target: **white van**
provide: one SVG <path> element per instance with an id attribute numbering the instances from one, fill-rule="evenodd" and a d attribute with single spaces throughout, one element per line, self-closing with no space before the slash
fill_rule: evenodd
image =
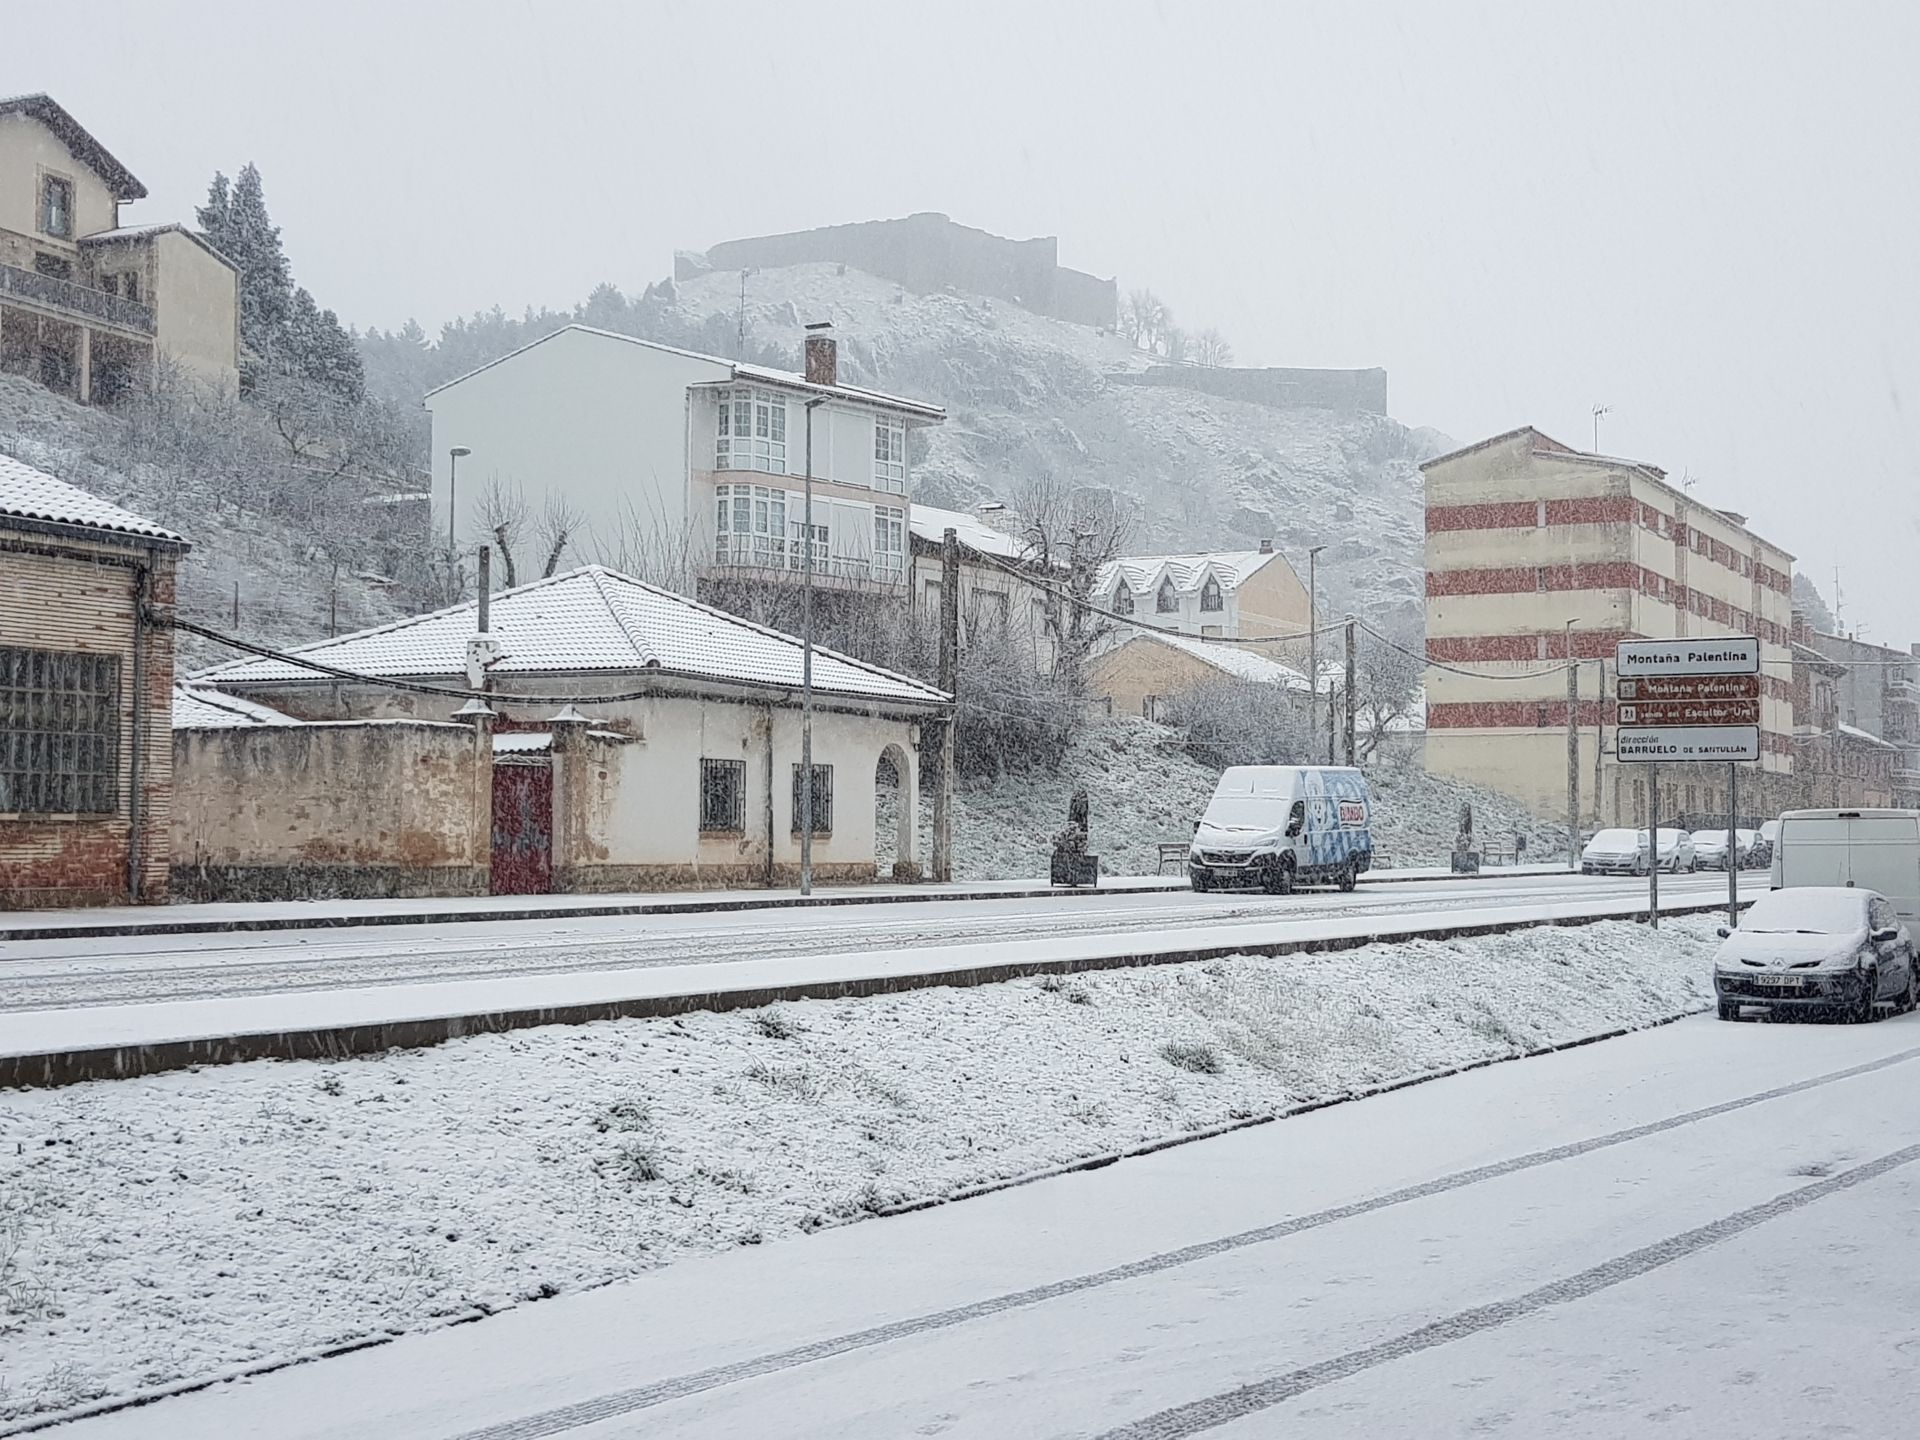
<path id="1" fill-rule="evenodd" d="M 1289 893 L 1298 882 L 1331 883 L 1349 891 L 1372 864 L 1370 791 L 1362 771 L 1348 767 L 1243 766 L 1226 769 L 1196 829 L 1189 851 L 1189 876 L 1193 890 L 1256 885 L 1272 893 Z"/>
<path id="2" fill-rule="evenodd" d="M 1920 811 L 1885 809 L 1809 809 L 1782 813 L 1771 860 L 1771 885 L 1774 889 L 1816 886 L 1850 887 L 1876 891 L 1887 898 L 1903 922 L 1920 932 Z"/>

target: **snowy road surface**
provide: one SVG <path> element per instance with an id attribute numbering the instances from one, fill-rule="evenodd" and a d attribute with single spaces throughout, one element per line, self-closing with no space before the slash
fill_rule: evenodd
<path id="1" fill-rule="evenodd" d="M 951 1206 L 675 1264 L 627 1282 L 59 1429 L 62 1440 L 196 1440 L 207 1435 L 305 1440 L 675 1437 L 1153 1437 L 1726 1436 L 1905 1434 L 1920 1375 L 1912 1318 L 1920 1303 L 1920 1016 L 1861 1026 L 1722 1024 L 1706 1017 L 1539 1059 L 1520 1061 Z"/>
<path id="2" fill-rule="evenodd" d="M 1197 932 L 1260 921 L 1451 913 L 1557 900 L 1645 898 L 1645 881 L 1562 875 L 1495 881 L 1430 881 L 1273 897 L 1251 894 L 1133 893 L 1063 902 L 1046 899 L 884 904 L 809 909 L 453 923 L 420 926 L 28 941 L 0 944 L 0 1011 L 122 1005 L 374 986 L 610 970 L 1090 936 L 1175 928 Z M 1662 898 L 1702 898 L 1725 894 L 1724 874 L 1664 878 Z M 1747 887 L 1766 885 L 1763 876 L 1742 878 Z"/>

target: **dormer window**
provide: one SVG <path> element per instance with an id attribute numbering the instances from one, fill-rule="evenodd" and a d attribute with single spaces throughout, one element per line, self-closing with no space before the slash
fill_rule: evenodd
<path id="1" fill-rule="evenodd" d="M 1131 616 L 1136 609 L 1132 589 L 1123 581 L 1116 590 L 1113 601 L 1113 610 L 1116 615 Z"/>
<path id="2" fill-rule="evenodd" d="M 1162 614 L 1178 613 L 1180 606 L 1177 592 L 1171 579 L 1163 579 L 1156 595 L 1156 612 Z"/>
<path id="3" fill-rule="evenodd" d="M 1221 612 L 1224 608 L 1224 604 L 1222 591 L 1215 578 L 1209 575 L 1201 591 L 1200 608 L 1203 612 Z"/>
<path id="4" fill-rule="evenodd" d="M 753 470 L 777 474 L 786 474 L 786 398 L 770 391 L 741 387 L 719 390 L 715 461 L 716 470 Z"/>
<path id="5" fill-rule="evenodd" d="M 41 187 L 40 226 L 43 233 L 53 237 L 67 239 L 72 238 L 74 231 L 73 204 L 73 185 L 69 179 L 52 175 L 43 175 Z"/>

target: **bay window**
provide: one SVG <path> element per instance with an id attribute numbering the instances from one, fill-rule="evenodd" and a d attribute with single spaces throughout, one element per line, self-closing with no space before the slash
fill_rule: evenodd
<path id="1" fill-rule="evenodd" d="M 737 484 L 716 486 L 716 561 L 721 564 L 781 568 L 788 566 L 787 491 L 767 487 Z"/>
<path id="2" fill-rule="evenodd" d="M 753 470 L 776 474 L 786 474 L 786 400 L 777 392 L 739 387 L 718 390 L 715 468 L 719 470 Z"/>

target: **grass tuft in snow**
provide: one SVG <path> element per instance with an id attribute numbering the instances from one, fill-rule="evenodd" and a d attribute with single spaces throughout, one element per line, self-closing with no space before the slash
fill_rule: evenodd
<path id="1" fill-rule="evenodd" d="M 1161 1053 L 1166 1060 L 1177 1068 L 1197 1074 L 1217 1075 L 1225 1071 L 1225 1063 L 1213 1045 L 1200 1042 L 1173 1041 L 1161 1046 Z"/>

